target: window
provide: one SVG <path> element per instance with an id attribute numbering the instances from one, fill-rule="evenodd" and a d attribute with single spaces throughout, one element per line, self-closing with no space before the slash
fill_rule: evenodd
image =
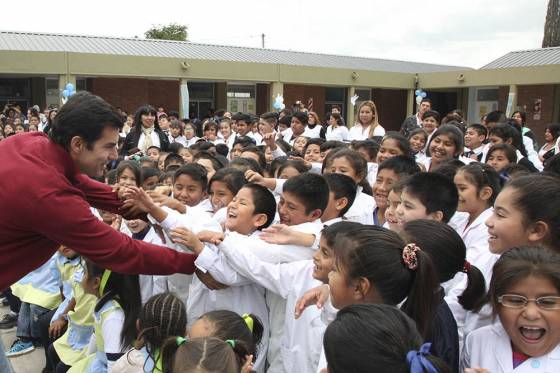
<path id="1" fill-rule="evenodd" d="M 478 89 L 477 92 L 477 101 L 498 101 L 499 97 L 499 89 Z"/>
<path id="2" fill-rule="evenodd" d="M 255 98 L 255 85 L 238 85 L 230 84 L 232 85 L 228 85 L 227 93 L 227 97 L 230 98 Z"/>
<path id="3" fill-rule="evenodd" d="M 355 93 L 358 97 L 358 102 L 362 102 L 364 101 L 371 100 L 371 90 L 369 89 L 357 89 L 356 88 Z"/>
<path id="4" fill-rule="evenodd" d="M 214 85 L 215 84 L 211 83 L 188 82 L 189 96 L 190 100 L 209 100 L 214 101 Z"/>

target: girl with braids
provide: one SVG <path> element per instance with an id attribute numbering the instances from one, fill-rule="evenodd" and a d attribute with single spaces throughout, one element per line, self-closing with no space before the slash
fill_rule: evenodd
<path id="1" fill-rule="evenodd" d="M 94 330 L 88 350 L 90 355 L 76 363 L 68 372 L 73 373 L 91 372 L 100 373 L 109 372 L 114 364 L 133 343 L 136 337 L 136 320 L 141 309 L 141 300 L 138 277 L 137 275 L 125 275 L 102 268 L 86 259 L 86 269 L 83 276 L 82 283 L 85 293 L 92 294 L 98 298 L 94 311 Z"/>
<path id="2" fill-rule="evenodd" d="M 184 336 L 186 332 L 187 322 L 186 308 L 183 302 L 176 296 L 170 293 L 165 293 L 152 296 L 143 307 L 136 323 L 138 335 L 134 348 L 130 350 L 117 361 L 113 367 L 113 371 L 124 373 L 140 373 L 149 372 L 160 373 L 163 371 L 161 354 L 161 348 L 165 340 L 170 337 Z"/>

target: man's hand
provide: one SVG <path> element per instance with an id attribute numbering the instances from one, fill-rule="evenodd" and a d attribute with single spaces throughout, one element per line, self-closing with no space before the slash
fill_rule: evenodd
<path id="1" fill-rule="evenodd" d="M 151 197 L 144 190 L 140 188 L 131 186 L 127 188 L 124 192 L 124 197 L 126 197 L 125 204 L 130 203 L 141 211 L 149 213 L 151 209 L 155 208 L 155 204 Z"/>
<path id="2" fill-rule="evenodd" d="M 195 273 L 199 279 L 208 289 L 213 290 L 220 290 L 228 288 L 228 286 L 217 281 L 207 272 L 206 274 L 198 269 L 195 272 Z"/>
<path id="3" fill-rule="evenodd" d="M 60 318 L 55 321 L 50 325 L 48 330 L 49 336 L 50 338 L 55 339 L 59 338 L 62 334 L 64 331 L 66 327 L 68 322 L 61 316 Z"/>

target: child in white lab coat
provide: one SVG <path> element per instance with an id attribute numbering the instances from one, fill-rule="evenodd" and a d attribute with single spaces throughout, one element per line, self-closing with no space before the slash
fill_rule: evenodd
<path id="1" fill-rule="evenodd" d="M 488 245 L 488 228 L 485 224 L 486 220 L 492 215 L 493 211 L 492 207 L 501 188 L 499 175 L 493 168 L 485 164 L 475 162 L 460 168 L 455 175 L 454 179 L 459 195 L 457 211 L 469 213 L 462 220 L 457 222 L 456 230 L 462 238 L 467 248 L 467 260 L 476 265 L 478 257 L 489 252 Z"/>
<path id="2" fill-rule="evenodd" d="M 476 330 L 467 336 L 462 358 L 462 368 L 482 367 L 493 373 L 520 372 L 560 372 L 560 253 L 540 247 L 519 246 L 502 255 L 495 264 L 490 287 L 489 298 L 494 314 L 498 316 L 500 322 Z"/>

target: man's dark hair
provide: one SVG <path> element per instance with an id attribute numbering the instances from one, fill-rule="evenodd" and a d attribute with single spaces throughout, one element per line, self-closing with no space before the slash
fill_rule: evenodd
<path id="1" fill-rule="evenodd" d="M 91 150 L 95 141 L 100 139 L 103 131 L 106 127 L 110 127 L 121 130 L 123 126 L 122 119 L 114 108 L 100 97 L 87 92 L 78 92 L 70 97 L 58 112 L 49 135 L 54 142 L 68 150 L 72 138 L 76 136 L 83 138 L 86 143 L 87 148 Z"/>

